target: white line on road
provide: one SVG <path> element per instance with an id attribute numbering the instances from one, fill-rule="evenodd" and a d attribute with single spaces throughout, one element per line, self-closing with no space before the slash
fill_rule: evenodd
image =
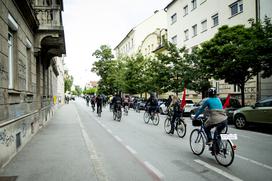
<path id="1" fill-rule="evenodd" d="M 198 163 L 199 163 L 199 164 L 204 166 L 218 173 L 219 174 L 220 174 L 229 179 L 233 181 L 242 181 L 241 179 L 230 174 L 226 172 L 211 165 L 205 162 L 198 159 L 195 159 L 197 160 L 193 160 Z"/>
<path id="2" fill-rule="evenodd" d="M 122 139 L 118 136 L 114 136 L 118 142 L 122 143 Z"/>
<path id="3" fill-rule="evenodd" d="M 156 168 L 148 162 L 146 161 L 144 161 L 145 166 L 159 178 L 159 180 L 164 180 L 164 175 Z"/>
<path id="4" fill-rule="evenodd" d="M 126 149 L 128 149 L 128 151 L 135 155 L 136 154 L 138 153 L 134 150 L 134 149 L 127 145 L 126 144 Z"/>
<path id="5" fill-rule="evenodd" d="M 106 128 L 105 124 L 101 123 L 101 126 L 105 128 Z"/>
<path id="6" fill-rule="evenodd" d="M 89 151 L 91 164 L 93 165 L 94 169 L 97 179 L 97 180 L 102 181 L 108 181 L 107 175 L 106 174 L 102 165 L 102 162 L 97 155 L 97 153 L 95 147 L 93 143 L 89 137 L 81 120 L 79 115 L 77 111 L 76 110 L 77 118 L 77 119 L 79 123 L 81 130 L 83 138 L 84 141 L 88 150 Z"/>
<path id="7" fill-rule="evenodd" d="M 112 134 L 112 131 L 109 129 L 106 130 L 111 134 Z"/>
<path id="8" fill-rule="evenodd" d="M 272 170 L 272 167 L 268 165 L 261 163 L 251 159 L 238 155 L 235 156 L 237 157 L 244 160 L 248 161 L 255 164 L 266 168 Z"/>

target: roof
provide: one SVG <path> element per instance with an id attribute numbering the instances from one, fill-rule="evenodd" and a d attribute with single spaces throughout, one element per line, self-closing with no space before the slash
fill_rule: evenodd
<path id="1" fill-rule="evenodd" d="M 166 12 L 168 8 L 178 0 L 173 0 L 164 8 L 164 9 Z"/>
<path id="2" fill-rule="evenodd" d="M 123 43 L 126 38 L 128 38 L 131 33 L 133 33 L 135 28 L 132 28 L 127 34 L 121 41 L 114 49 L 115 50 Z"/>

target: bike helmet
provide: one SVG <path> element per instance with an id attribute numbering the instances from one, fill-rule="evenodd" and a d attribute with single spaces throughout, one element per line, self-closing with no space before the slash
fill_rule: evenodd
<path id="1" fill-rule="evenodd" d="M 213 88 L 209 88 L 208 91 L 208 96 L 211 97 L 215 97 L 217 93 L 216 88 L 212 87 Z"/>

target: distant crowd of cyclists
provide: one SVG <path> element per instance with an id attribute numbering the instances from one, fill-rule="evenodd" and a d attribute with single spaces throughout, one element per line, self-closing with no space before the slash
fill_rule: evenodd
<path id="1" fill-rule="evenodd" d="M 217 128 L 215 134 L 219 134 L 223 128 L 227 126 L 227 117 L 225 112 L 224 112 L 222 104 L 220 100 L 217 96 L 216 88 L 209 88 L 208 91 L 208 98 L 195 115 L 192 119 L 197 119 L 200 114 L 206 110 L 210 111 L 209 112 L 209 117 L 205 124 L 205 131 L 208 137 L 207 144 L 210 144 L 212 141 L 212 139 L 210 131 L 213 126 Z M 97 109 L 97 113 L 101 114 L 102 110 L 102 106 L 106 106 L 108 102 L 111 111 L 115 113 L 122 110 L 122 107 L 128 109 L 130 108 L 137 109 L 139 105 L 140 99 L 136 97 L 132 97 L 128 95 L 122 96 L 118 93 L 113 96 L 97 95 L 98 96 L 92 95 L 88 95 L 84 96 L 88 107 L 90 102 L 94 112 L 95 110 L 95 104 Z M 181 117 L 183 113 L 183 109 L 181 106 L 178 96 L 172 95 L 166 100 L 165 104 L 168 108 L 168 112 L 171 112 L 172 116 L 171 125 L 171 129 L 169 134 L 173 134 L 175 127 L 174 123 L 176 118 Z M 153 112 L 159 112 L 159 105 L 158 100 L 154 93 L 150 93 L 150 96 L 145 103 L 145 110 L 150 114 Z"/>

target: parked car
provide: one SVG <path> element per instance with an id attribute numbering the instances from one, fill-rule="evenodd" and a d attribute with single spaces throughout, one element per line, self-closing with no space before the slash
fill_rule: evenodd
<path id="1" fill-rule="evenodd" d="M 193 101 L 191 100 L 187 100 L 186 98 L 186 105 L 185 105 L 183 114 L 185 115 L 189 115 L 190 116 L 192 109 L 196 108 L 195 107 L 195 105 Z"/>
<path id="2" fill-rule="evenodd" d="M 145 110 L 146 100 L 141 100 L 138 102 L 139 106 L 139 110 Z"/>
<path id="3" fill-rule="evenodd" d="M 226 109 L 225 107 L 226 113 L 226 114 L 228 117 L 228 123 L 232 123 L 233 121 L 233 115 L 234 111 L 242 107 L 241 106 L 241 105 L 238 99 L 234 98 L 230 98 L 230 104 Z M 206 100 L 208 99 L 206 98 L 205 98 L 195 105 L 193 109 L 191 110 L 191 114 L 195 114 Z M 220 99 L 222 103 L 223 106 L 226 100 L 226 98 L 220 98 Z"/>
<path id="4" fill-rule="evenodd" d="M 242 129 L 247 127 L 250 123 L 261 123 L 272 124 L 272 97 L 271 97 L 259 101 L 255 103 L 255 105 L 250 106 L 241 108 L 234 111 L 233 117 L 234 123 L 236 128 Z"/>

